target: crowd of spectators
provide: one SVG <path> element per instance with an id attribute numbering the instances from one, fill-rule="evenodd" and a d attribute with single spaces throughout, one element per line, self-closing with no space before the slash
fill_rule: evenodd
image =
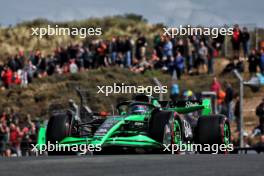
<path id="1" fill-rule="evenodd" d="M 241 30 L 239 26 L 235 24 L 234 29 L 234 33 L 232 37 L 232 44 L 234 55 L 234 60 L 241 60 L 240 58 L 243 58 L 248 61 L 248 70 L 251 75 L 253 75 L 257 73 L 259 68 L 260 72 L 260 73 L 264 75 L 264 48 L 259 47 L 259 51 L 255 48 L 251 48 L 250 50 L 250 33 L 249 33 L 247 28 L 245 27 Z M 243 62 L 239 61 L 235 66 L 234 62 L 231 62 L 229 66 L 232 67 L 238 67 L 238 70 L 244 71 L 244 67 Z M 242 47 L 243 55 L 243 57 L 241 57 L 240 51 Z"/>
<path id="2" fill-rule="evenodd" d="M 32 122 L 30 115 L 28 115 L 24 118 L 21 117 L 21 115 L 13 110 L 12 109 L 9 113 L 3 112 L 0 117 L 0 156 L 27 156 L 32 154 L 31 148 L 31 144 L 35 144 L 37 139 L 36 135 L 37 127 L 38 125 L 36 123 Z"/>
<path id="3" fill-rule="evenodd" d="M 217 109 L 218 113 L 225 114 L 229 120 L 231 122 L 235 122 L 236 126 L 236 130 L 234 130 L 234 134 L 238 136 L 240 129 L 240 100 L 238 94 L 239 93 L 235 91 L 232 86 L 229 82 L 225 81 L 223 85 L 218 80 L 215 76 L 214 78 L 211 85 L 211 91 L 215 92 L 217 96 Z M 262 99 L 262 100 L 258 106 L 257 106 L 255 111 L 258 118 L 258 124 L 253 130 L 250 135 L 246 132 L 245 131 L 243 135 L 244 137 L 244 147 L 258 147 L 257 152 L 263 152 L 264 150 L 263 146 L 264 132 L 264 99 Z M 261 138 L 261 142 L 257 144 L 253 144 L 252 139 L 258 136 L 262 137 Z M 234 140 L 234 146 L 239 146 L 239 140 L 240 139 L 236 138 L 236 143 Z"/>
<path id="4" fill-rule="evenodd" d="M 178 38 L 171 38 L 170 36 L 156 35 L 151 43 L 143 34 L 138 34 L 138 38 L 134 39 L 128 36 L 122 36 L 114 37 L 110 40 L 93 40 L 88 43 L 72 44 L 55 48 L 53 53 L 45 55 L 39 50 L 33 51 L 27 54 L 20 50 L 16 55 L 9 56 L 5 59 L 5 63 L 0 64 L 1 85 L 6 88 L 15 85 L 27 86 L 35 78 L 40 78 L 55 74 L 75 73 L 81 71 L 101 67 L 108 67 L 116 65 L 126 68 L 137 73 L 142 73 L 148 69 L 159 69 L 172 75 L 176 75 L 179 80 L 183 74 L 196 74 L 203 73 L 214 74 L 214 60 L 222 51 L 224 41 L 225 37 L 221 35 L 214 39 L 207 36 L 193 36 Z M 243 56 L 249 62 L 248 70 L 252 75 L 259 71 L 264 75 L 264 52 L 263 48 L 259 50 L 250 48 L 250 34 L 245 26 L 241 32 L 239 25 L 234 25 L 234 33 L 231 38 L 231 42 L 233 47 L 233 57 L 230 62 L 226 67 L 226 71 L 235 68 L 244 72 L 244 63 L 241 59 L 241 48 L 242 46 Z"/>
<path id="5" fill-rule="evenodd" d="M 111 40 L 94 40 L 87 44 L 71 44 L 68 46 L 55 48 L 53 53 L 45 55 L 39 50 L 33 51 L 26 55 L 23 51 L 19 51 L 18 54 L 12 56 L 8 56 L 5 63 L 0 64 L 0 70 L 2 86 L 6 88 L 12 87 L 14 85 L 26 86 L 35 78 L 40 78 L 55 74 L 75 73 L 81 71 L 101 67 L 108 67 L 116 65 L 126 68 L 137 73 L 141 73 L 148 69 L 160 69 L 171 74 L 176 73 L 179 80 L 184 72 L 192 73 L 201 67 L 205 73 L 206 64 L 208 67 L 208 73 L 213 74 L 213 61 L 214 57 L 220 49 L 223 39 L 212 39 L 198 36 L 188 37 L 184 39 L 172 39 L 168 36 L 157 35 L 152 43 L 148 43 L 146 37 L 140 34 L 139 34 L 136 40 L 126 36 L 113 37 Z"/>

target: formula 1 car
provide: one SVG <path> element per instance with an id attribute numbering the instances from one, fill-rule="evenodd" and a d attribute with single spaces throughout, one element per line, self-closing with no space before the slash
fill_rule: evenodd
<path id="1" fill-rule="evenodd" d="M 117 115 L 108 115 L 105 113 L 94 113 L 82 103 L 85 101 L 81 99 L 81 107 L 74 110 L 69 109 L 63 112 L 59 112 L 53 113 L 48 122 L 47 127 L 42 127 L 39 132 L 38 144 L 55 143 L 61 144 L 74 145 L 88 144 L 99 145 L 106 150 L 111 148 L 113 152 L 117 148 L 124 148 L 162 151 L 165 144 L 180 144 L 184 143 L 211 144 L 222 144 L 229 145 L 231 133 L 228 119 L 223 115 L 217 115 L 212 113 L 211 101 L 207 98 L 198 100 L 180 100 L 175 102 L 169 101 L 161 101 L 151 96 L 141 95 L 137 95 L 130 101 L 124 101 L 116 106 L 118 113 Z M 49 152 L 49 154 L 54 154 L 54 152 Z"/>

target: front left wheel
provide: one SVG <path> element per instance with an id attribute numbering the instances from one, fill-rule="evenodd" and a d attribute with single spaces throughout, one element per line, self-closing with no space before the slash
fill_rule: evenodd
<path id="1" fill-rule="evenodd" d="M 150 137 L 163 145 L 163 147 L 168 146 L 173 147 L 171 146 L 175 144 L 179 145 L 182 144 L 183 139 L 183 135 L 181 122 L 176 113 L 175 112 L 167 111 L 156 111 L 158 112 L 154 113 L 150 120 L 149 126 L 150 132 Z"/>

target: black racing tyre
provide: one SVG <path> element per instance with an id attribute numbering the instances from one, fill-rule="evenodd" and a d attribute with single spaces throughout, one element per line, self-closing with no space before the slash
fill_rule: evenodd
<path id="1" fill-rule="evenodd" d="M 183 139 L 183 135 L 180 118 L 177 118 L 177 116 L 175 112 L 169 111 L 154 111 L 151 118 L 149 122 L 149 133 L 151 138 L 164 145 L 162 148 L 164 150 L 160 151 L 158 148 L 156 152 L 166 152 L 164 153 L 171 152 L 171 151 L 167 150 L 168 145 L 171 150 L 174 144 L 179 145 L 181 145 Z M 178 153 L 179 152 L 173 149 L 174 151 L 172 152 L 174 152 Z"/>
<path id="2" fill-rule="evenodd" d="M 46 137 L 46 143 L 55 144 L 58 142 L 59 142 L 66 137 L 70 135 L 71 123 L 71 119 L 69 115 L 65 113 L 58 113 L 60 114 L 55 114 L 50 118 L 47 126 Z M 48 154 L 50 155 L 67 154 L 65 153 L 64 153 L 53 151 L 54 152 L 48 151 Z"/>
<path id="3" fill-rule="evenodd" d="M 231 135 L 229 122 L 227 118 L 223 115 L 210 115 L 208 116 L 203 116 L 199 117 L 196 129 L 195 140 L 196 144 L 209 145 L 211 146 L 215 144 L 219 145 L 224 144 L 229 145 L 231 140 Z M 206 152 L 202 151 L 198 151 L 198 152 L 203 153 L 212 153 L 212 151 Z M 217 152 L 220 153 L 226 153 L 227 151 L 226 152 L 220 151 Z"/>
<path id="4" fill-rule="evenodd" d="M 70 132 L 71 119 L 70 118 L 67 114 L 63 113 L 59 114 L 56 114 L 52 116 L 49 120 L 47 127 L 46 138 L 50 143 L 54 144 L 57 142 L 59 142 L 64 138 L 68 136 L 69 136 Z"/>
<path id="5" fill-rule="evenodd" d="M 151 138 L 161 143 L 163 142 L 164 130 L 165 125 L 167 124 L 169 120 L 172 115 L 172 112 L 170 111 L 157 111 L 153 112 L 151 119 L 150 117 L 149 126 L 149 134 Z"/>

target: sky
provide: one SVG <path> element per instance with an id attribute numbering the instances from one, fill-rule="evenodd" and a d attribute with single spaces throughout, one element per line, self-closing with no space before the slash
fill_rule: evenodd
<path id="1" fill-rule="evenodd" d="M 151 23 L 157 23 L 161 22 L 169 26 L 188 25 L 221 26 L 225 24 L 238 24 L 256 27 L 254 26 L 264 27 L 264 0 L 0 0 L 0 24 L 4 26 L 13 25 L 26 20 L 30 20 L 38 18 L 44 18 L 55 21 L 62 21 L 84 19 L 91 17 L 99 17 L 129 13 L 133 13 L 142 15 Z"/>

